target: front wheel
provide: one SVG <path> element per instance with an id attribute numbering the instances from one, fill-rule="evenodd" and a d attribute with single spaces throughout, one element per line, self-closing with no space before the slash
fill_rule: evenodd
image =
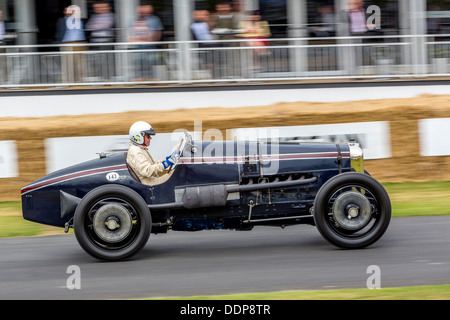
<path id="1" fill-rule="evenodd" d="M 152 222 L 150 213 L 147 205 L 141 196 L 134 191 L 126 187 L 118 185 L 104 185 L 89 192 L 78 205 L 74 214 L 74 229 L 77 240 L 82 248 L 89 254 L 99 259 L 111 261 L 121 260 L 130 257 L 139 251 L 147 242 L 150 235 Z"/>
<path id="2" fill-rule="evenodd" d="M 341 248 L 361 248 L 366 247 L 376 242 L 385 232 L 389 224 L 391 216 L 391 206 L 389 196 L 381 184 L 369 175 L 360 173 L 351 172 L 340 174 L 328 180 L 319 190 L 316 196 L 314 207 L 314 219 L 318 230 L 324 238 L 334 245 Z"/>

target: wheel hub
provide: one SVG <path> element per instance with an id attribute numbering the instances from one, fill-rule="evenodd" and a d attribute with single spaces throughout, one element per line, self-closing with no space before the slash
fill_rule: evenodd
<path id="1" fill-rule="evenodd" d="M 132 227 L 132 219 L 130 214 L 127 209 L 120 205 L 116 204 L 107 204 L 101 207 L 95 214 L 93 220 L 93 228 L 98 237 L 107 242 L 114 243 L 119 242 L 123 240 L 128 236 L 131 231 Z"/>
<path id="2" fill-rule="evenodd" d="M 108 217 L 105 223 L 106 227 L 111 231 L 113 231 L 119 228 L 120 226 L 120 220 L 115 216 L 110 216 L 112 217 Z"/>
<path id="3" fill-rule="evenodd" d="M 348 220 L 349 219 L 356 218 L 359 214 L 359 207 L 355 204 L 351 204 L 346 207 L 348 215 L 347 213 Z"/>
<path id="4" fill-rule="evenodd" d="M 334 202 L 332 209 L 334 218 L 338 225 L 343 228 L 349 230 L 358 230 L 362 228 L 367 225 L 370 220 L 371 216 L 371 208 L 369 200 L 362 194 L 358 192 L 354 191 L 348 191 L 338 196 Z"/>

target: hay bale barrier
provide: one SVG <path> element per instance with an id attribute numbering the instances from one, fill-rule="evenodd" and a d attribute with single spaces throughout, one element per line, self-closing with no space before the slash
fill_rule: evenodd
<path id="1" fill-rule="evenodd" d="M 16 140 L 17 144 L 19 177 L 0 179 L 0 201 L 20 200 L 20 188 L 46 174 L 45 138 L 87 136 L 120 135 L 127 134 L 130 124 L 141 119 L 150 122 L 157 132 L 171 132 L 180 128 L 194 130 L 194 121 L 202 121 L 202 127 L 204 131 L 212 128 L 222 130 L 237 128 L 328 124 L 379 121 L 390 121 L 391 157 L 386 159 L 369 160 L 365 161 L 365 168 L 377 179 L 382 182 L 417 181 L 450 180 L 450 156 L 423 157 L 420 152 L 418 121 L 421 119 L 450 117 L 450 95 L 423 95 L 415 98 L 326 103 L 297 102 L 293 103 L 280 103 L 269 106 L 251 106 L 243 108 L 222 108 L 218 107 L 194 109 L 183 109 L 168 111 L 142 111 L 108 114 L 35 118 L 0 118 L 0 140 Z"/>

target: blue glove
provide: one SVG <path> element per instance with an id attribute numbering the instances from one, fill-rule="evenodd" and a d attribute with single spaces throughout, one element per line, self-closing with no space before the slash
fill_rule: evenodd
<path id="1" fill-rule="evenodd" d="M 164 169 L 166 169 L 171 166 L 174 165 L 177 159 L 176 159 L 177 157 L 176 152 L 173 152 L 173 153 L 165 158 L 166 159 L 162 161 L 162 163 L 164 167 Z"/>
<path id="2" fill-rule="evenodd" d="M 174 163 L 170 161 L 170 157 L 171 158 L 169 155 L 167 158 L 166 156 L 166 159 L 162 161 L 162 163 L 164 167 L 164 169 L 166 169 L 174 164 Z"/>

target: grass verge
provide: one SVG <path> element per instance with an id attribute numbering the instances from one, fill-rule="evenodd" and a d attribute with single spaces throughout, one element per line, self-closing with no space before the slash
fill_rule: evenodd
<path id="1" fill-rule="evenodd" d="M 394 217 L 411 216 L 442 215 L 450 215 L 450 181 L 435 181 L 433 182 L 418 182 L 396 183 L 384 183 L 383 185 L 390 196 Z"/>
<path id="2" fill-rule="evenodd" d="M 224 295 L 177 297 L 166 297 L 147 299 L 150 300 L 450 300 L 450 284 L 445 285 L 400 287 L 375 289 L 344 289 L 322 290 L 283 291 L 277 292 L 255 293 L 248 293 Z"/>
<path id="3" fill-rule="evenodd" d="M 21 212 L 21 201 L 5 201 L 0 203 L 0 238 L 9 237 L 16 237 L 35 236 L 55 234 L 64 234 L 63 228 L 52 227 L 28 221 L 23 218 Z"/>

